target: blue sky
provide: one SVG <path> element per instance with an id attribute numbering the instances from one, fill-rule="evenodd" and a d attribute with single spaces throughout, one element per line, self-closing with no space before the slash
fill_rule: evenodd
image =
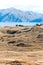
<path id="1" fill-rule="evenodd" d="M 0 9 L 4 9 L 12 7 L 14 7 L 14 8 L 26 11 L 29 10 L 37 12 L 43 13 L 43 0 L 0 0 Z"/>

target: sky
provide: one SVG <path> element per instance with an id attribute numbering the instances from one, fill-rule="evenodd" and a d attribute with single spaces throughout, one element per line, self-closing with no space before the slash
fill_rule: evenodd
<path id="1" fill-rule="evenodd" d="M 43 13 L 43 0 L 0 0 L 0 9 L 4 9 L 8 8 L 13 7 L 17 9 L 19 9 L 25 11 L 33 11 Z"/>

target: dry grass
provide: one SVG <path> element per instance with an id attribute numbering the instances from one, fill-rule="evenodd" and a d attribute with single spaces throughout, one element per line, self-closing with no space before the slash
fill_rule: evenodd
<path id="1" fill-rule="evenodd" d="M 41 65 L 43 65 L 43 51 L 36 51 L 30 52 L 32 51 L 28 52 L 20 52 L 8 51 L 0 51 L 0 63 L 3 63 L 7 65 L 8 64 L 14 64 L 15 65 L 16 62 L 16 65 L 17 65 L 17 63 L 21 64 L 22 65 L 30 65 L 28 64 L 33 65 L 38 65 L 36 64 Z"/>
<path id="2" fill-rule="evenodd" d="M 7 27 L 0 27 L 0 65 L 43 65 L 43 35 L 42 37 L 43 33 L 43 26 L 32 26 L 34 27 L 26 26 L 23 27 L 19 26 L 9 27 L 5 26 Z"/>

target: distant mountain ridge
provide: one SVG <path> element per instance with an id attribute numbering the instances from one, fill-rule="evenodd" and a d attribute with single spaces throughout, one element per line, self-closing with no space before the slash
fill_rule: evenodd
<path id="1" fill-rule="evenodd" d="M 43 14 L 35 13 L 31 11 L 26 11 L 26 12 L 13 8 L 10 8 L 6 9 L 1 9 L 0 12 L 0 22 L 7 22 L 5 21 L 12 22 L 43 22 Z"/>

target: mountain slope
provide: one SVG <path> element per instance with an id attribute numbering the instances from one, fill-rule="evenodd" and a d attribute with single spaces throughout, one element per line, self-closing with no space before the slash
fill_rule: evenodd
<path id="1" fill-rule="evenodd" d="M 5 21 L 12 22 L 42 22 L 43 20 L 43 14 L 33 13 L 35 12 L 30 11 L 26 11 L 26 12 L 18 10 L 19 9 L 9 8 L 8 9 L 4 9 L 0 10 L 0 22 L 7 22 Z"/>

